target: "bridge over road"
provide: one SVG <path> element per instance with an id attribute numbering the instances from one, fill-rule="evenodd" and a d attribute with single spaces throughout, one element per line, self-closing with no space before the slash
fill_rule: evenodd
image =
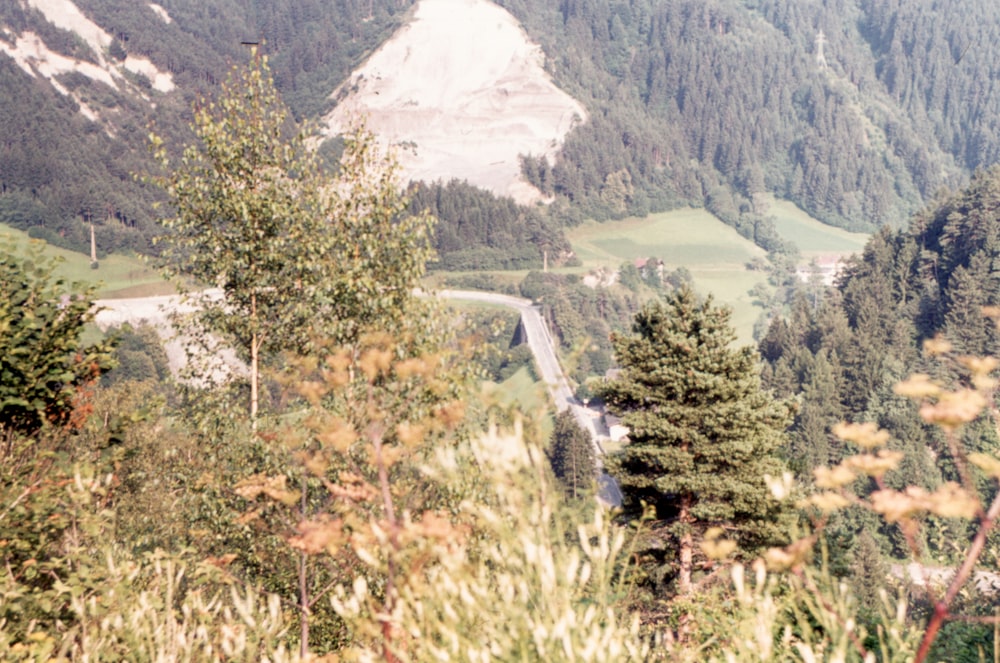
<path id="1" fill-rule="evenodd" d="M 539 376 L 546 385 L 558 411 L 571 410 L 581 427 L 588 432 L 593 443 L 596 457 L 600 458 L 605 453 L 595 423 L 598 413 L 583 406 L 575 397 L 568 380 L 560 365 L 556 350 L 556 345 L 541 314 L 541 308 L 528 299 L 495 293 L 476 291 L 444 290 L 437 293 L 439 297 L 452 300 L 461 300 L 485 302 L 516 309 L 520 314 L 528 345 L 532 352 L 539 370 Z"/>

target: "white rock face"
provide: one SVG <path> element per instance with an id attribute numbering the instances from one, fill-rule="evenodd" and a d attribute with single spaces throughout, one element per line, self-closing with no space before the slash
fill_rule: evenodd
<path id="1" fill-rule="evenodd" d="M 368 59 L 332 96 L 347 96 L 323 121 L 327 135 L 339 134 L 363 117 L 384 145 L 393 145 L 406 180 L 437 181 L 458 178 L 522 202 L 538 201 L 540 193 L 521 179 L 518 154 L 547 155 L 551 163 L 568 130 L 587 119 L 584 107 L 554 85 L 543 69 L 543 55 L 510 13 L 486 0 L 420 0 L 412 22 L 404 27 Z"/>
<path id="2" fill-rule="evenodd" d="M 154 3 L 149 3 L 149 6 L 157 15 L 164 23 L 171 23 L 172 19 L 169 15 L 166 9 L 159 5 Z"/>
<path id="3" fill-rule="evenodd" d="M 146 75 L 156 90 L 167 93 L 175 88 L 171 74 L 159 71 L 152 62 L 145 58 L 129 56 L 121 66 L 111 62 L 104 55 L 112 40 L 112 36 L 87 18 L 71 0 L 28 0 L 29 5 L 42 12 L 48 21 L 57 27 L 77 33 L 95 52 L 99 61 L 99 65 L 74 60 L 51 51 L 36 34 L 28 32 L 17 36 L 14 47 L 0 42 L 0 51 L 13 58 L 24 71 L 33 76 L 41 76 L 49 79 L 62 94 L 70 94 L 53 79 L 55 75 L 76 71 L 111 87 L 125 83 L 121 69 Z M 82 113 L 93 121 L 98 116 L 77 97 Z M 164 20 L 170 21 L 168 15 Z"/>

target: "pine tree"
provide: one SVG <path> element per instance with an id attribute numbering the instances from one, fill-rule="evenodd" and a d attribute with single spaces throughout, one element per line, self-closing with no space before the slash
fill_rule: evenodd
<path id="1" fill-rule="evenodd" d="M 565 488 L 567 493 L 574 498 L 578 498 L 593 488 L 596 476 L 596 468 L 593 445 L 589 435 L 578 423 L 570 410 L 564 410 L 556 419 L 549 450 L 549 455 L 554 473 Z"/>
<path id="2" fill-rule="evenodd" d="M 657 518 L 678 549 L 677 586 L 682 595 L 691 592 L 697 542 L 708 527 L 721 526 L 748 551 L 783 539 L 781 507 L 769 497 L 764 475 L 780 476 L 786 468 L 777 455 L 789 417 L 788 407 L 761 390 L 756 351 L 749 347 L 731 348 L 735 334 L 729 323 L 730 309 L 716 306 L 710 297 L 703 301 L 687 286 L 647 305 L 636 315 L 632 334 L 613 339 L 621 374 L 617 379 L 604 384 L 600 390 L 611 411 L 619 414 L 631 433 L 620 457 L 609 458 L 609 469 L 621 484 L 627 508 L 635 513 L 643 502 L 655 508 Z"/>

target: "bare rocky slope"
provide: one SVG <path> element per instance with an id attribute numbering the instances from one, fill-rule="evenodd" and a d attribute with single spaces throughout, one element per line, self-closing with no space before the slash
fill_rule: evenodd
<path id="1" fill-rule="evenodd" d="M 520 202 L 534 202 L 542 195 L 521 177 L 519 155 L 547 156 L 551 163 L 569 130 L 587 119 L 585 107 L 555 86 L 543 68 L 544 56 L 510 13 L 486 0 L 420 0 L 409 23 L 400 29 L 333 93 L 340 101 L 334 110 L 323 118 L 327 133 L 335 136 L 353 123 L 364 120 L 385 145 L 393 146 L 401 163 L 403 180 L 438 181 L 459 178 L 500 195 L 510 195 Z"/>

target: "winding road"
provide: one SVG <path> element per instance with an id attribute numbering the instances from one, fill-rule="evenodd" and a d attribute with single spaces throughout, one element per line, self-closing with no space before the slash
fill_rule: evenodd
<path id="1" fill-rule="evenodd" d="M 541 315 L 540 308 L 528 299 L 490 292 L 455 290 L 442 290 L 436 296 L 446 299 L 483 302 L 512 308 L 520 314 L 529 346 L 535 358 L 540 377 L 547 387 L 559 412 L 570 409 L 579 423 L 590 435 L 597 459 L 605 455 L 595 423 L 597 413 L 579 404 L 559 363 L 555 344 Z M 171 368 L 175 373 L 183 366 L 186 359 L 182 343 L 174 337 L 167 315 L 181 306 L 181 298 L 177 296 L 157 296 L 141 298 L 96 300 L 95 305 L 101 309 L 94 320 L 101 328 L 146 322 L 155 327 L 163 340 Z"/>
<path id="2" fill-rule="evenodd" d="M 436 293 L 440 297 L 446 299 L 486 302 L 512 308 L 519 311 L 527 338 L 527 342 L 535 358 L 541 379 L 546 385 L 559 413 L 570 408 L 581 427 L 589 433 L 594 446 L 595 455 L 599 458 L 604 452 L 595 423 L 597 413 L 582 406 L 576 399 L 558 360 L 555 343 L 550 334 L 541 314 L 540 308 L 530 300 L 513 296 L 487 292 L 475 291 L 445 290 Z"/>

